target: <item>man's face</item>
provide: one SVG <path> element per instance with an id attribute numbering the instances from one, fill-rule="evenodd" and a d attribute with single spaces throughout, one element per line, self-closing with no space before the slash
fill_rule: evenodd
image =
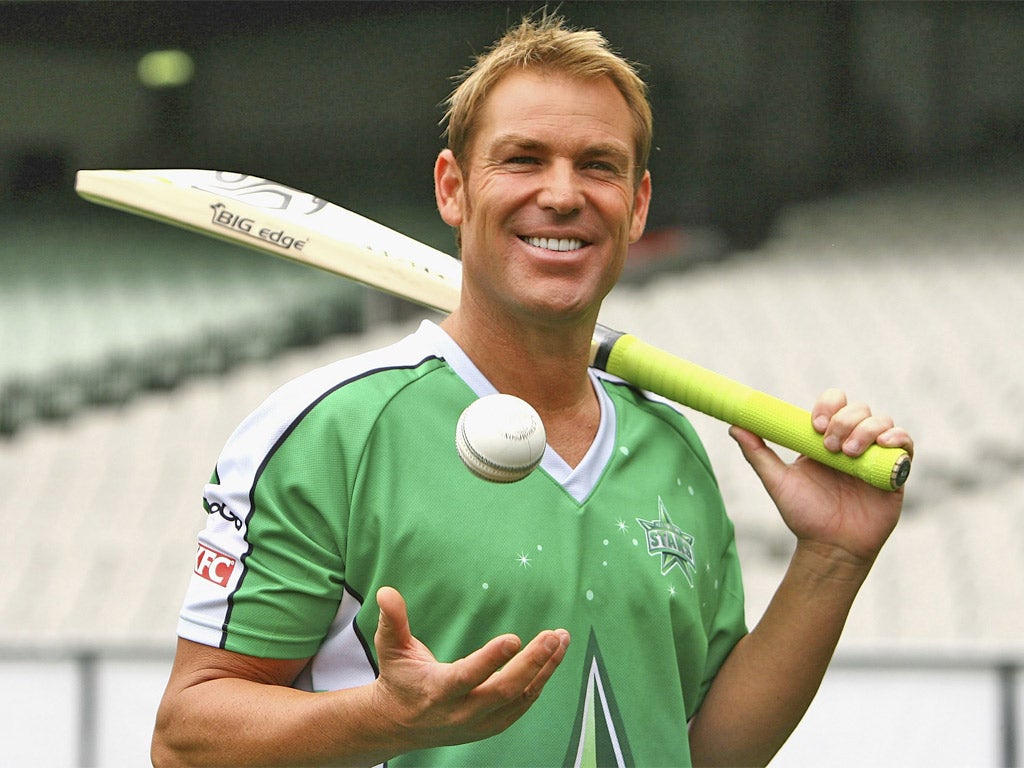
<path id="1" fill-rule="evenodd" d="M 511 73 L 498 82 L 484 103 L 470 147 L 461 168 L 447 150 L 439 157 L 435 178 L 439 207 L 445 222 L 460 229 L 464 275 L 463 302 L 472 302 L 486 311 L 505 311 L 534 320 L 596 319 L 601 301 L 619 278 L 629 243 L 641 237 L 650 197 L 649 174 L 635 187 L 634 127 L 626 102 L 610 79 L 582 80 L 559 74 L 528 70 Z"/>

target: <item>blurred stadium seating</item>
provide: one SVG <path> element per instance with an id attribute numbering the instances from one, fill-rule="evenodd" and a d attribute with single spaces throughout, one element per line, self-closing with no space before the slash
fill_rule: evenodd
<path id="1" fill-rule="evenodd" d="M 316 343 L 333 334 L 359 330 L 362 319 L 362 292 L 353 285 L 308 269 L 214 241 L 205 241 L 189 233 L 85 204 L 51 204 L 38 200 L 30 204 L 4 206 L 0 219 L 6 242 L 0 260 L 0 434 L 12 434 L 34 419 L 62 419 L 90 405 L 123 403 L 143 390 L 166 390 L 194 376 L 221 374 L 243 361 L 268 359 L 285 348 Z"/>
<path id="2" fill-rule="evenodd" d="M 1022 612 L 1004 612 L 984 596 L 996 587 L 1024 603 L 1024 512 L 1019 491 L 1024 474 L 1024 432 L 1012 406 L 1024 400 L 1024 379 L 1020 366 L 1024 189 L 1014 167 L 980 177 L 952 176 L 858 192 L 789 209 L 765 247 L 637 285 L 621 285 L 606 302 L 603 319 L 676 353 L 792 402 L 809 404 L 825 386 L 837 385 L 899 418 L 919 441 L 902 527 L 877 566 L 887 577 L 875 579 L 852 622 L 851 636 L 874 641 L 1000 638 L 1008 642 L 1024 633 Z M 95 208 L 47 231 L 45 217 L 27 216 L 8 224 L 20 246 L 5 252 L 2 312 L 4 397 L 8 426 L 24 428 L 0 443 L 0 478 L 6 517 L 30 537 L 35 510 L 44 503 L 51 526 L 67 533 L 67 546 L 96 555 L 111 548 L 110 530 L 93 522 L 118 510 L 126 538 L 103 557 L 113 566 L 139 542 L 148 541 L 153 580 L 143 596 L 162 613 L 178 599 L 161 568 L 188 557 L 186 542 L 201 521 L 199 493 L 220 446 L 240 418 L 276 386 L 304 370 L 398 336 L 420 316 L 396 326 L 375 322 L 370 334 L 342 333 L 361 327 L 362 295 L 346 281 L 177 230 Z M 781 568 L 790 540 L 721 425 L 695 412 L 694 419 L 714 459 L 752 571 Z M 136 622 L 123 611 L 125 594 L 116 597 L 123 628 L 99 620 L 90 628 L 77 613 L 85 594 L 56 596 L 45 606 L 46 627 L 0 620 L 0 640 L 50 635 L 55 642 L 72 626 L 83 641 L 94 631 L 104 638 L 125 630 L 125 641 L 159 642 L 169 623 Z M 892 614 L 893 593 L 917 594 L 925 577 L 949 583 L 947 610 L 923 612 L 918 622 Z M 752 616 L 757 616 L 774 578 L 751 582 Z M 103 593 L 99 583 L 76 579 L 83 593 Z M 938 549 L 946 566 L 920 572 Z M 968 621 L 992 603 L 990 621 Z M 27 424 L 25 414 L 65 419 Z M 1001 547 L 1016 547 L 1003 560 L 992 555 Z M 92 403 L 116 403 L 118 408 L 82 409 Z M 9 566 L 7 585 L 25 575 Z M 988 541 L 989 552 L 980 555 L 972 546 Z M 998 561 L 1000 577 L 987 578 Z"/>
<path id="3" fill-rule="evenodd" d="M 0 547 L 5 576 L 0 596 L 0 648 L 94 649 L 141 655 L 170 651 L 197 530 L 203 523 L 200 493 L 222 443 L 240 419 L 283 381 L 326 362 L 393 340 L 415 327 L 419 314 L 397 324 L 373 323 L 366 333 L 337 334 L 361 326 L 361 300 L 345 282 L 157 225 L 92 210 L 59 224 L 31 211 L 4 224 L 17 247 L 4 251 L 1 296 L 5 439 L 0 440 L 0 484 L 6 529 Z M 1024 620 L 1024 426 L 1017 407 L 1024 399 L 1021 307 L 1024 296 L 1024 169 L 1012 164 L 980 174 L 962 172 L 856 191 L 787 209 L 764 247 L 617 289 L 605 304 L 605 322 L 789 401 L 808 405 L 822 388 L 836 384 L 898 418 L 915 436 L 918 448 L 902 521 L 878 562 L 852 613 L 839 654 L 865 654 L 874 661 L 933 653 L 960 660 L 982 655 L 994 669 L 1020 669 Z M 735 522 L 748 593 L 748 619 L 756 623 L 785 568 L 792 540 L 722 425 L 695 413 L 692 418 L 707 445 Z M 91 403 L 119 403 L 116 407 L 84 408 Z"/>

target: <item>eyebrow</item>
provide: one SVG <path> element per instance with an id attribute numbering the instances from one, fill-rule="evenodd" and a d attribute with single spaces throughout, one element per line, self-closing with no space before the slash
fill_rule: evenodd
<path id="1" fill-rule="evenodd" d="M 500 149 L 508 147 L 512 147 L 531 150 L 541 149 L 545 147 L 545 143 L 533 138 L 521 134 L 510 133 L 498 135 L 490 144 L 491 149 Z"/>

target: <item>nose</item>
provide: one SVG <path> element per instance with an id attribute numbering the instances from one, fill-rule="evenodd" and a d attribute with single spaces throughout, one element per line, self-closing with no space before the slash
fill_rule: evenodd
<path id="1" fill-rule="evenodd" d="M 560 215 L 569 215 L 580 211 L 584 204 L 584 195 L 574 168 L 570 162 L 558 162 L 550 164 L 544 175 L 541 189 L 538 195 L 538 203 L 541 207 L 551 210 Z"/>

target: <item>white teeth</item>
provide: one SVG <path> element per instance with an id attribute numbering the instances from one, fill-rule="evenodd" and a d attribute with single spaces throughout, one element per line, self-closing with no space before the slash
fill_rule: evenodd
<path id="1" fill-rule="evenodd" d="M 563 239 L 551 238 L 528 237 L 523 239 L 531 245 L 549 250 L 563 252 L 582 248 L 583 244 L 581 240 L 577 239 L 561 238 Z"/>

